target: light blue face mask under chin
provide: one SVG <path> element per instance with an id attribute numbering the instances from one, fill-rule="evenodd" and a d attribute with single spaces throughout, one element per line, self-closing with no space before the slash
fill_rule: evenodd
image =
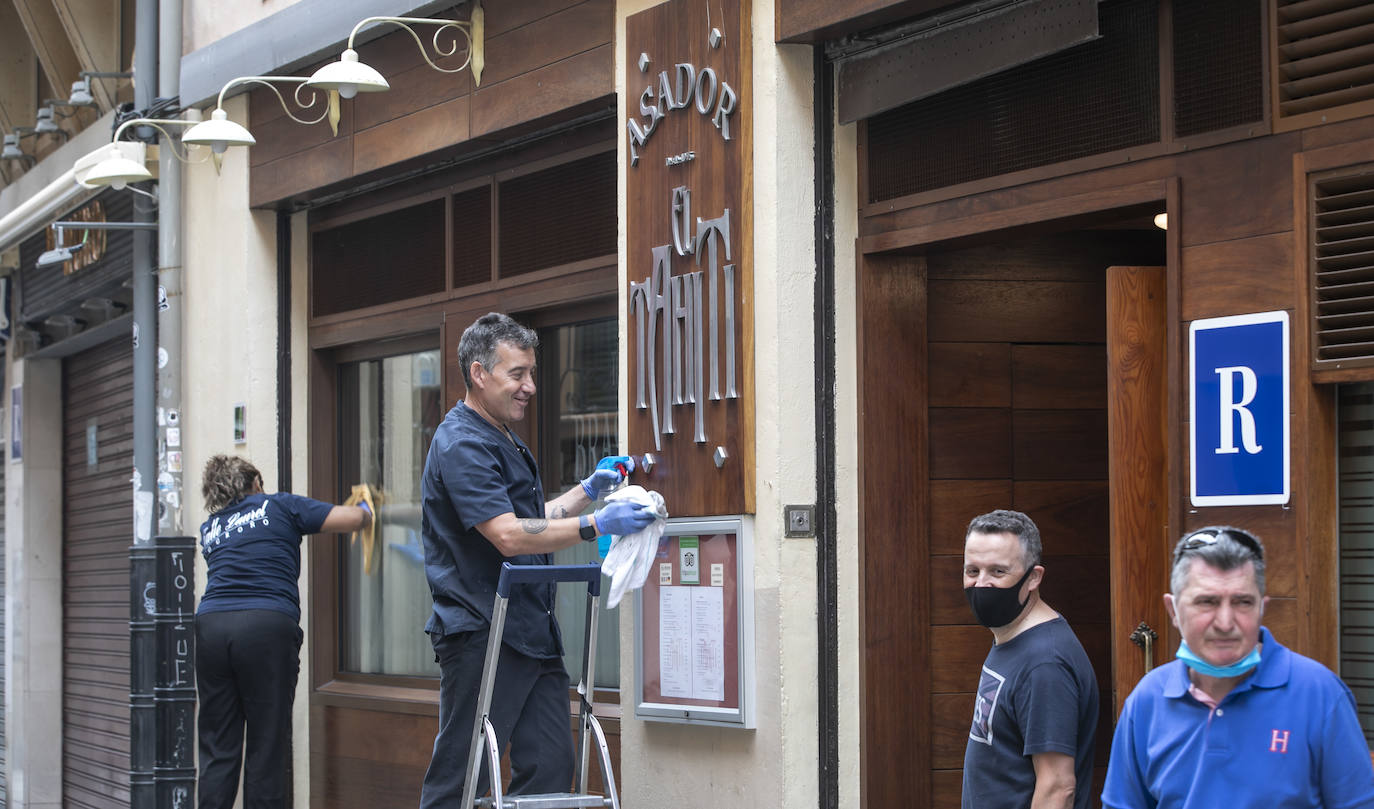
<path id="1" fill-rule="evenodd" d="M 1185 642 L 1181 642 L 1176 657 L 1181 660 L 1190 668 L 1202 675 L 1220 678 L 1229 678 L 1241 676 L 1257 666 L 1261 659 L 1261 655 L 1258 644 L 1248 654 L 1239 660 L 1226 666 L 1217 666 L 1206 662 L 1192 651 Z"/>

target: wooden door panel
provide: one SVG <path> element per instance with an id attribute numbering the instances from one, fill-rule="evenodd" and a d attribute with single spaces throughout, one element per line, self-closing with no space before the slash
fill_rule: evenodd
<path id="1" fill-rule="evenodd" d="M 928 369 L 930 380 L 930 407 L 1006 407 L 1011 405 L 1011 354 L 1007 343 L 954 343 L 932 343 L 929 348 Z"/>
<path id="2" fill-rule="evenodd" d="M 1012 406 L 1019 409 L 1100 409 L 1106 407 L 1106 391 L 1105 384 L 1106 362 L 1105 346 L 1100 345 L 1013 345 L 1011 352 L 1011 367 L 1013 399 Z"/>
<path id="3" fill-rule="evenodd" d="M 931 767 L 936 770 L 962 768 L 974 711 L 974 692 L 967 692 L 931 695 L 931 716 L 930 729 L 931 753 Z M 990 646 L 990 634 L 987 641 Z"/>
<path id="4" fill-rule="evenodd" d="M 991 635 L 987 629 L 978 624 L 931 626 L 931 648 L 939 650 L 941 664 L 932 668 L 931 693 L 953 693 L 972 694 L 978 686 L 981 669 L 990 644 Z M 972 616 L 960 593 L 965 616 Z M 971 725 L 972 717 L 971 712 L 967 718 Z M 944 589 L 950 589 L 947 582 Z"/>
<path id="5" fill-rule="evenodd" d="M 1013 500 L 1011 480 L 930 480 L 930 549 L 932 554 L 956 554 L 962 556 L 966 528 L 972 517 L 1002 507 Z"/>
<path id="6" fill-rule="evenodd" d="M 1107 475 L 1107 453 L 1101 437 L 1106 434 L 1107 417 L 1105 410 L 1012 410 L 1013 450 L 1015 477 L 1019 480 L 1078 480 L 1105 479 Z"/>
<path id="7" fill-rule="evenodd" d="M 929 458 L 931 479 L 994 479 L 1011 477 L 1012 459 L 1008 449 L 1011 444 L 1011 414 L 1006 408 L 930 408 L 928 412 L 929 428 Z"/>
<path id="8" fill-rule="evenodd" d="M 1110 267 L 1107 273 L 1107 324 L 1109 418 L 1111 562 L 1112 608 L 1113 718 L 1119 714 L 1122 702 L 1146 670 L 1143 651 L 1128 639 L 1139 622 L 1145 622 L 1159 634 L 1152 659 L 1155 665 L 1165 662 L 1168 624 L 1161 597 L 1167 588 L 1169 546 L 1167 440 L 1167 348 L 1166 271 L 1160 267 Z"/>
<path id="9" fill-rule="evenodd" d="M 1012 501 L 1016 509 L 1032 515 L 1044 541 L 1051 543 L 1055 553 L 1062 555 L 1090 555 L 1103 553 L 1108 541 L 1102 529 L 1109 524 L 1109 498 L 1108 485 L 1105 480 L 1050 480 L 1046 481 L 1019 481 L 1015 483 Z"/>

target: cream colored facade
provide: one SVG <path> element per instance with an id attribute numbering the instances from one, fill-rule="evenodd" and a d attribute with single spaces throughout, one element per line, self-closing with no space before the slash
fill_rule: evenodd
<path id="1" fill-rule="evenodd" d="M 628 686 L 622 701 L 620 787 L 626 807 L 681 807 L 710 805 L 792 808 L 819 804 L 817 539 L 784 537 L 783 505 L 818 501 L 814 332 L 815 229 L 812 48 L 774 45 L 774 0 L 752 0 L 752 98 L 746 101 L 754 125 L 753 198 L 755 424 L 754 607 L 756 730 L 745 730 L 636 721 Z M 246 150 L 230 149 L 218 171 L 207 161 L 188 166 L 182 171 L 183 341 L 181 346 L 184 533 L 193 534 L 206 515 L 199 491 L 200 470 L 213 453 L 245 454 L 262 470 L 269 491 L 281 487 L 277 459 L 277 214 L 249 208 L 249 168 Z M 840 805 L 859 804 L 859 607 L 856 503 L 857 431 L 853 278 L 856 201 L 853 127 L 838 127 L 835 140 L 837 357 L 836 416 L 839 561 Z M 307 213 L 291 216 L 292 491 L 310 491 L 309 462 L 318 440 L 309 428 Z M 257 2 L 186 1 L 182 48 L 188 55 L 294 4 L 292 0 Z M 307 549 L 300 584 L 305 634 L 294 714 L 293 770 L 296 806 L 317 805 L 310 794 L 310 567 Z M 60 599 L 60 586 L 33 565 L 53 564 L 49 557 L 15 558 L 23 544 L 11 542 L 10 577 L 27 576 L 23 586 L 9 586 L 11 633 L 34 631 L 18 598 L 33 598 L 34 587 Z M 58 507 L 33 486 L 46 471 L 30 463 L 10 480 L 7 496 L 10 537 Z M 11 728 L 33 741 L 24 723 L 37 710 L 57 733 L 50 694 L 23 681 L 34 673 L 11 664 Z M 625 145 L 619 152 L 621 357 L 626 356 Z M 625 71 L 625 17 L 656 4 L 650 0 L 623 0 L 615 4 L 617 86 Z M 29 800 L 21 799 L 23 776 L 11 776 L 11 806 L 60 806 L 60 792 L 29 782 Z M 247 407 L 247 443 L 233 443 L 234 405 Z M 245 95 L 226 103 L 229 119 L 250 125 Z M 621 649 L 633 649 L 632 610 L 621 611 Z M 634 683 L 633 655 L 621 653 L 621 683 Z M 19 366 L 12 375 L 34 387 L 42 371 Z M 204 589 L 204 565 L 197 560 L 197 593 Z M 622 401 L 627 401 L 627 368 L 621 365 Z M 619 85 L 620 121 L 624 121 L 626 93 Z"/>

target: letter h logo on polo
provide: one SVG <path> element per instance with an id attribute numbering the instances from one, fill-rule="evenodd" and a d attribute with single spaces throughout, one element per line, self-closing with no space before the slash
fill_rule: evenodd
<path id="1" fill-rule="evenodd" d="M 1195 506 L 1286 504 L 1290 496 L 1290 426 L 1289 422 L 1290 352 L 1289 319 L 1286 311 L 1194 320 L 1189 329 L 1190 456 L 1191 502 Z"/>
<path id="2" fill-rule="evenodd" d="M 1269 751 L 1284 754 L 1288 753 L 1288 744 L 1291 731 L 1285 730 L 1272 729 Z"/>

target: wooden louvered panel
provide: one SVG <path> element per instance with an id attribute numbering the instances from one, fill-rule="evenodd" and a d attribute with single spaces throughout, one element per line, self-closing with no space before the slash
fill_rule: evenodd
<path id="1" fill-rule="evenodd" d="M 1363 0 L 1278 0 L 1274 21 L 1278 45 L 1275 60 L 1278 116 L 1286 119 L 1374 100 L 1374 5 Z"/>
<path id="2" fill-rule="evenodd" d="M 1310 274 L 1314 307 L 1312 322 L 1314 368 L 1324 365 L 1374 364 L 1374 203 L 1374 172 L 1367 166 L 1315 180 L 1310 184 L 1311 214 Z"/>

